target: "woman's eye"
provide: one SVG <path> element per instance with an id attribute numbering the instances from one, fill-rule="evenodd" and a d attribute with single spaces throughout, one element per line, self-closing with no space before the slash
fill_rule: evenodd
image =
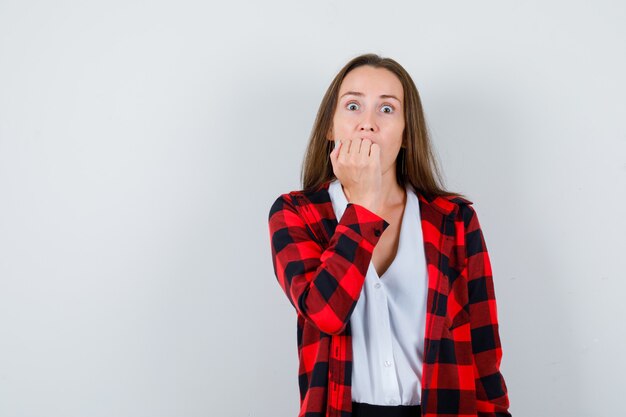
<path id="1" fill-rule="evenodd" d="M 353 106 L 359 107 L 357 103 L 353 102 L 347 104 L 347 108 L 350 110 L 356 110 Z M 395 111 L 394 107 L 390 105 L 384 105 L 383 108 L 388 108 L 391 110 L 389 111 L 385 111 L 383 110 L 384 113 L 391 113 Z"/>

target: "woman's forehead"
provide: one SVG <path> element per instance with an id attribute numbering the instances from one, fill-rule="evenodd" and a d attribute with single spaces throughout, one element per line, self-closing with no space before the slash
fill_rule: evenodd
<path id="1" fill-rule="evenodd" d="M 340 98 L 346 95 L 361 96 L 372 95 L 383 98 L 395 98 L 401 102 L 403 95 L 403 90 L 401 82 L 392 72 L 385 69 L 359 67 L 348 73 L 342 82 L 339 93 Z"/>

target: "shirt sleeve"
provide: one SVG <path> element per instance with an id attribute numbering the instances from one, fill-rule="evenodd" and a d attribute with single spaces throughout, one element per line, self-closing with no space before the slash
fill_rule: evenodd
<path id="1" fill-rule="evenodd" d="M 477 402 L 478 417 L 510 417 L 507 387 L 503 376 L 500 371 L 502 352 L 493 279 L 490 260 L 485 241 L 475 209 L 469 205 L 463 205 L 463 219 L 465 227 L 465 241 L 467 261 L 465 269 L 468 280 L 468 294 L 472 345 Z"/>
<path id="2" fill-rule="evenodd" d="M 358 204 L 348 203 L 334 233 L 325 249 L 313 238 L 305 221 L 299 214 L 287 195 L 283 193 L 273 204 L 269 213 L 269 229 L 274 272 L 280 286 L 297 312 L 313 323 L 320 331 L 330 334 L 340 334 L 347 324 L 358 300 L 375 246 L 389 223 L 377 214 Z"/>

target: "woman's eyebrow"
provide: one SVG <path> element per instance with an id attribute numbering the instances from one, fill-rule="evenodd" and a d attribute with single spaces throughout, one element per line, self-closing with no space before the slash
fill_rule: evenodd
<path id="1" fill-rule="evenodd" d="M 364 94 L 360 92 L 353 91 L 349 91 L 345 93 L 339 98 L 342 98 L 347 95 L 352 95 L 362 97 L 364 96 Z M 396 96 L 388 94 L 384 94 L 379 96 L 381 98 L 391 98 L 396 100 L 400 103 L 401 103 L 401 99 L 400 101 Z"/>

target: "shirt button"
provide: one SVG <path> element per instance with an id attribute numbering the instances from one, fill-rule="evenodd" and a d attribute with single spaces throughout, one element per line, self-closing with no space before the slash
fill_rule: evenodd
<path id="1" fill-rule="evenodd" d="M 382 285 L 379 283 L 377 283 L 374 285 L 376 289 L 377 288 L 378 288 Z"/>
<path id="2" fill-rule="evenodd" d="M 391 361 L 387 360 L 385 362 L 385 366 L 387 367 L 391 366 Z"/>

